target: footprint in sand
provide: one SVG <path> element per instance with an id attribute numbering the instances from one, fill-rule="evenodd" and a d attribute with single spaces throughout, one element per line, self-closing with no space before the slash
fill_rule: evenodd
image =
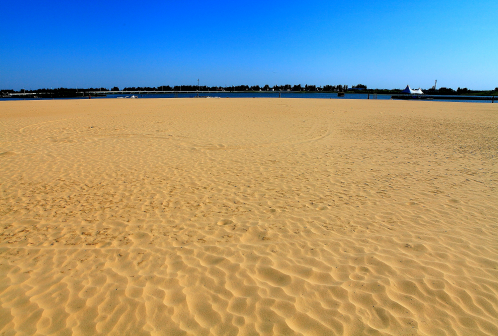
<path id="1" fill-rule="evenodd" d="M 233 224 L 233 221 L 228 219 L 224 219 L 217 222 L 217 224 L 221 226 L 224 225 L 228 225 Z"/>

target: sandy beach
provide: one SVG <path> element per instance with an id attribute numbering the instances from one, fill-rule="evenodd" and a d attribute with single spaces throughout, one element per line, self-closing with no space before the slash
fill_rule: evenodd
<path id="1" fill-rule="evenodd" d="M 0 335 L 498 335 L 498 104 L 324 99 L 110 99 L 0 102 Z"/>

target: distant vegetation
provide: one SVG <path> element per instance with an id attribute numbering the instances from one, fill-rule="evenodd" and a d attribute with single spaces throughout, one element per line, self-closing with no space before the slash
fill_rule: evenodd
<path id="1" fill-rule="evenodd" d="M 296 84 L 298 85 L 275 85 L 271 87 L 268 84 L 263 86 L 256 85 L 252 86 L 245 85 L 229 86 L 225 87 L 217 86 L 212 87 L 208 86 L 187 85 L 173 86 L 168 85 L 156 87 L 125 87 L 121 90 L 119 87 L 107 88 L 60 88 L 50 89 L 46 88 L 33 90 L 27 90 L 23 89 L 18 91 L 12 90 L 0 90 L 1 96 L 6 97 L 11 93 L 26 93 L 32 96 L 37 95 L 44 98 L 57 98 L 87 96 L 99 91 L 126 91 L 130 92 L 145 91 L 155 92 L 160 91 L 172 91 L 176 92 L 189 91 L 223 91 L 227 92 L 244 91 L 250 92 L 259 91 L 286 91 L 306 93 L 309 92 L 323 92 L 327 93 L 334 92 L 363 93 L 392 94 L 397 94 L 401 93 L 402 89 L 369 89 L 366 85 L 358 84 L 351 87 L 347 85 L 327 85 L 321 86 Z M 426 94 L 433 95 L 459 95 L 498 96 L 498 86 L 493 90 L 470 90 L 466 88 L 459 88 L 456 90 L 444 87 L 437 89 L 432 88 L 428 89 L 422 89 Z"/>

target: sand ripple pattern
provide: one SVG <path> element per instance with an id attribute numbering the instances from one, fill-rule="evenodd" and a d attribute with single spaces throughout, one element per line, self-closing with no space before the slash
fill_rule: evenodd
<path id="1" fill-rule="evenodd" d="M 494 335 L 498 333 L 498 198 L 497 190 L 498 112 L 495 104 L 275 99 L 139 99 L 133 100 L 1 102 L 0 129 L 0 334 L 7 335 Z"/>

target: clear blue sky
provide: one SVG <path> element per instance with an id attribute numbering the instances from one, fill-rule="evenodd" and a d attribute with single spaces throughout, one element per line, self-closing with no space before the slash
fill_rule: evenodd
<path id="1" fill-rule="evenodd" d="M 466 87 L 470 89 L 492 89 L 498 86 L 498 1 L 459 1 L 257 1 L 241 3 L 230 1 L 36 1 L 3 1 L 0 10 L 0 89 L 31 89 L 57 87 L 108 87 L 178 85 L 197 84 L 213 86 L 282 84 L 349 85 L 364 84 L 371 88 L 404 88 L 408 83 L 413 87 L 430 88 L 438 79 L 438 87 Z"/>

